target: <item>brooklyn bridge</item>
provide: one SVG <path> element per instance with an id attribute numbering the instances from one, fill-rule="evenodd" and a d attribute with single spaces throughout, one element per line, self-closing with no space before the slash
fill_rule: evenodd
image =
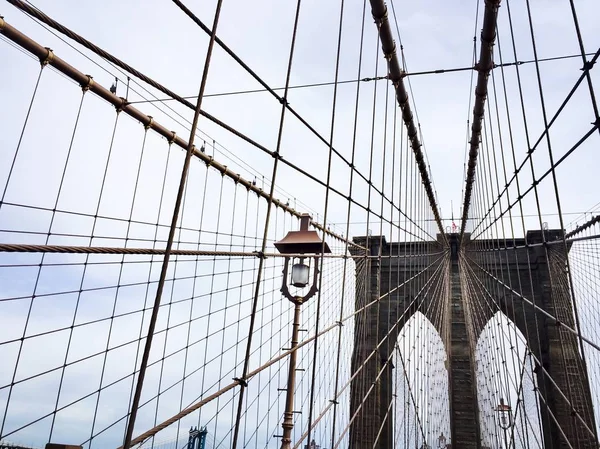
<path id="1" fill-rule="evenodd" d="M 600 4 L 595 1 L 470 0 L 465 2 L 319 1 L 162 0 L 90 2 L 7 0 L 0 3 L 0 448 L 171 449 L 255 448 L 310 449 L 529 449 L 598 448 L 600 423 L 600 115 L 597 102 Z"/>

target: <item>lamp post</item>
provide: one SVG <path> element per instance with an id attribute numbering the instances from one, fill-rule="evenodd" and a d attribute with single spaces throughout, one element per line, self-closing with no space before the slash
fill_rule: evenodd
<path id="1" fill-rule="evenodd" d="M 290 449 L 293 424 L 294 391 L 297 354 L 295 350 L 298 344 L 298 335 L 300 323 L 300 306 L 317 292 L 318 266 L 319 254 L 331 252 L 326 242 L 322 241 L 317 232 L 309 230 L 311 219 L 308 214 L 303 214 L 300 219 L 300 231 L 291 231 L 280 241 L 274 244 L 279 252 L 285 255 L 281 292 L 288 300 L 294 304 L 294 316 L 292 328 L 291 347 L 286 395 L 286 402 L 282 426 L 283 430 L 281 449 Z M 294 287 L 304 290 L 310 283 L 311 259 L 313 264 L 312 284 L 306 293 L 293 295 L 290 291 L 288 282 Z M 289 268 L 292 261 L 291 274 Z M 308 264 L 304 262 L 308 258 Z"/>
<path id="2" fill-rule="evenodd" d="M 512 411 L 510 405 L 504 403 L 504 399 L 500 397 L 500 403 L 495 410 L 498 414 L 498 418 L 499 426 L 503 429 L 504 435 L 505 448 L 507 449 L 509 448 L 507 436 L 506 432 L 512 425 Z"/>
<path id="3" fill-rule="evenodd" d="M 447 442 L 446 438 L 442 432 L 438 438 L 438 449 L 446 449 L 446 442 Z"/>

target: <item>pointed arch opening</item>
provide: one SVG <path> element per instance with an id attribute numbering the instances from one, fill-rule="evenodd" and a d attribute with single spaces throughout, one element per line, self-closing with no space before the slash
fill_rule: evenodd
<path id="1" fill-rule="evenodd" d="M 449 387 L 448 383 L 447 354 L 444 344 L 436 328 L 423 313 L 417 311 L 406 322 L 399 332 L 394 353 L 394 391 L 395 397 L 394 416 L 394 447 L 399 448 L 439 448 L 442 441 L 445 445 L 451 443 L 450 430 Z"/>
<path id="2" fill-rule="evenodd" d="M 482 448 L 520 448 L 535 449 L 543 447 L 542 418 L 540 414 L 540 399 L 537 394 L 537 378 L 534 372 L 535 362 L 527 346 L 525 337 L 517 326 L 503 313 L 497 312 L 485 325 L 477 340 L 475 350 L 475 367 L 477 383 L 477 391 Z"/>

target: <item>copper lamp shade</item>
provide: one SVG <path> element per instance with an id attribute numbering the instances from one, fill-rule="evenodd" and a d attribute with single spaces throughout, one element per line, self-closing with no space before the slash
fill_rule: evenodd
<path id="1" fill-rule="evenodd" d="M 291 231 L 281 240 L 274 244 L 278 251 L 283 254 L 309 254 L 332 253 L 327 243 L 322 241 L 317 232 L 308 229 L 311 219 L 308 214 L 303 214 L 300 219 L 300 231 Z"/>

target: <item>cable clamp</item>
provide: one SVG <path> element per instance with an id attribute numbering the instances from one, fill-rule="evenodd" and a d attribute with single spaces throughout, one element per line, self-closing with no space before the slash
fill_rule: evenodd
<path id="1" fill-rule="evenodd" d="M 252 252 L 257 258 L 261 259 L 265 259 L 267 258 L 264 253 L 263 251 L 254 251 Z"/>
<path id="2" fill-rule="evenodd" d="M 289 106 L 289 103 L 286 98 L 282 97 L 280 97 L 279 100 L 280 104 L 287 106 L 285 107 Z"/>
<path id="3" fill-rule="evenodd" d="M 86 75 L 88 79 L 86 85 L 82 84 L 81 87 L 83 91 L 87 91 L 88 90 L 94 85 L 94 81 L 92 76 L 90 75 Z"/>
<path id="4" fill-rule="evenodd" d="M 0 31 L 3 30 L 6 24 L 5 20 L 4 22 L 4 17 L 2 16 L 0 16 Z"/>
<path id="5" fill-rule="evenodd" d="M 172 145 L 176 138 L 176 133 L 175 131 L 171 131 L 172 135 L 168 141 L 169 144 Z"/>
<path id="6" fill-rule="evenodd" d="M 581 70 L 585 72 L 591 70 L 593 67 L 595 63 L 595 61 L 594 60 L 590 60 L 585 62 Z"/>
<path id="7" fill-rule="evenodd" d="M 238 384 L 246 388 L 248 387 L 248 385 L 247 381 L 241 378 L 234 377 L 233 380 L 237 382 L 238 382 Z"/>
<path id="8" fill-rule="evenodd" d="M 145 130 L 147 130 L 151 128 L 154 122 L 152 116 L 147 116 L 148 120 L 149 119 L 148 123 L 144 125 Z"/>
<path id="9" fill-rule="evenodd" d="M 45 66 L 53 61 L 54 57 L 54 54 L 52 49 L 48 47 L 45 47 L 48 53 L 45 59 L 40 61 L 42 66 Z"/>
<path id="10" fill-rule="evenodd" d="M 374 19 L 377 20 L 381 20 L 379 21 L 387 20 L 388 18 L 388 10 L 386 6 L 384 4 L 384 10 L 383 14 L 379 17 Z"/>
<path id="11" fill-rule="evenodd" d="M 332 400 L 329 400 L 329 402 L 335 405 L 337 405 L 340 403 L 336 400 L 334 399 L 330 399 Z"/>
<path id="12" fill-rule="evenodd" d="M 121 103 L 117 105 L 115 105 L 115 107 L 117 114 L 120 113 L 127 104 L 127 102 L 124 97 L 119 97 L 119 98 L 121 101 Z"/>

